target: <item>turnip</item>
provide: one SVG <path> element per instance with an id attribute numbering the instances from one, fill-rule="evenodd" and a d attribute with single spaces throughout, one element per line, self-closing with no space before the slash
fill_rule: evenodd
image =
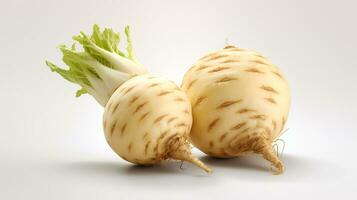
<path id="1" fill-rule="evenodd" d="M 290 94 L 287 81 L 282 74 L 270 61 L 260 54 L 254 51 L 237 48 L 233 46 L 228 46 L 221 50 L 207 55 L 202 58 L 185 74 L 182 85 L 190 100 L 192 105 L 193 121 L 194 121 L 190 136 L 193 144 L 205 153 L 211 156 L 222 158 L 236 157 L 248 153 L 255 153 L 260 154 L 276 168 L 277 173 L 283 172 L 283 165 L 273 148 L 272 144 L 281 134 L 287 119 L 290 103 Z"/>
<path id="2" fill-rule="evenodd" d="M 100 30 L 98 26 L 94 24 L 92 36 L 87 36 L 84 32 L 72 38 L 83 46 L 83 51 L 77 51 L 74 44 L 69 48 L 63 45 L 59 47 L 63 54 L 63 62 L 69 66 L 68 70 L 63 69 L 50 62 L 45 62 L 53 70 L 69 81 L 80 85 L 81 89 L 77 92 L 77 96 L 87 93 L 93 96 L 104 109 L 103 124 L 106 140 L 112 149 L 122 158 L 132 163 L 144 165 L 154 164 L 170 158 L 190 162 L 194 164 L 208 172 L 212 171 L 200 161 L 192 155 L 188 139 L 192 123 L 191 105 L 185 93 L 173 82 L 166 79 L 149 75 L 144 67 L 133 56 L 132 44 L 128 27 L 124 28 L 128 45 L 126 54 L 119 50 L 118 46 L 120 38 L 119 34 L 110 29 Z"/>

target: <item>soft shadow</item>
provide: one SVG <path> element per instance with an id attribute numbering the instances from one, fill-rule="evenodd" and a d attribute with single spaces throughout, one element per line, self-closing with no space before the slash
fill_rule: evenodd
<path id="1" fill-rule="evenodd" d="M 334 180 L 344 176 L 343 168 L 336 163 L 317 158 L 298 155 L 285 154 L 282 158 L 285 168 L 284 174 L 274 176 L 270 168 L 270 163 L 263 159 L 261 156 L 252 154 L 230 159 L 219 159 L 206 156 L 201 157 L 201 160 L 214 170 L 213 174 L 209 175 L 202 170 L 191 164 L 186 162 L 183 165 L 183 169 L 180 168 L 180 162 L 173 161 L 169 161 L 150 166 L 140 166 L 118 161 L 90 161 L 62 162 L 50 167 L 53 173 L 64 174 L 75 177 L 89 179 L 98 179 L 116 182 L 125 179 L 126 183 L 135 185 L 139 183 L 148 187 L 152 184 L 152 180 L 156 180 L 158 185 L 162 185 L 164 188 L 168 178 L 175 180 L 175 185 L 184 188 L 189 177 L 190 182 L 195 182 L 201 185 L 217 184 L 222 179 L 246 180 L 267 181 L 282 181 L 293 182 L 297 181 Z"/>
<path id="2" fill-rule="evenodd" d="M 245 155 L 247 156 L 243 156 L 235 158 L 215 158 L 207 156 L 202 157 L 201 160 L 203 162 L 210 166 L 214 167 L 215 168 L 220 167 L 218 168 L 223 168 L 240 169 L 258 171 L 266 171 L 270 169 L 265 166 L 267 166 L 267 162 L 258 156 L 256 155 Z"/>
<path id="3" fill-rule="evenodd" d="M 66 162 L 58 164 L 57 167 L 62 170 L 69 171 L 81 173 L 89 173 L 106 175 L 117 176 L 121 176 L 125 175 L 130 176 L 136 175 L 141 176 L 154 176 L 158 175 L 160 176 L 164 174 L 169 175 L 173 175 L 177 174 L 191 176 L 202 177 L 206 177 L 207 175 L 204 171 L 191 164 L 186 163 L 184 168 L 180 169 L 180 162 L 170 161 L 148 166 L 129 164 L 131 163 L 116 162 L 114 161 L 110 162 L 88 161 L 79 161 L 75 162 Z"/>
<path id="4" fill-rule="evenodd" d="M 207 187 L 208 184 L 212 185 L 213 179 L 209 179 L 211 176 L 195 166 L 190 164 L 184 164 L 184 169 L 180 169 L 180 162 L 167 162 L 150 166 L 139 166 L 128 163 L 111 161 L 113 162 L 87 161 L 78 161 L 74 162 L 66 162 L 58 163 L 50 167 L 53 176 L 59 175 L 71 177 L 71 180 L 78 180 L 92 182 L 94 179 L 96 183 L 108 185 L 115 185 L 119 186 L 125 182 L 126 187 L 143 187 L 147 190 L 149 188 L 155 190 L 170 187 L 184 189 L 190 189 L 190 184 L 187 184 L 188 181 L 200 187 Z M 170 182 L 168 186 L 168 180 L 175 180 Z"/>
<path id="5" fill-rule="evenodd" d="M 305 179 L 313 180 L 320 179 L 329 180 L 335 180 L 337 175 L 341 176 L 343 174 L 330 173 L 333 172 L 337 172 L 341 170 L 341 166 L 337 165 L 336 163 L 330 162 L 326 160 L 322 160 L 318 158 L 309 157 L 298 155 L 285 154 L 281 159 L 285 166 L 285 170 L 283 174 L 275 176 L 270 176 L 275 172 L 270 169 L 270 163 L 262 158 L 263 157 L 259 155 L 252 154 L 234 158 L 226 159 L 222 159 L 214 158 L 206 156 L 202 157 L 201 160 L 216 170 L 217 173 L 231 174 L 234 178 L 234 176 L 241 178 L 266 180 L 264 179 L 271 179 L 271 177 L 279 177 L 275 179 L 280 181 L 284 179 L 290 181 L 307 180 Z"/>
<path id="6" fill-rule="evenodd" d="M 176 163 L 171 163 L 165 162 L 167 163 L 163 163 L 154 165 L 147 166 L 139 165 L 130 165 L 124 169 L 123 168 L 123 172 L 129 174 L 133 174 L 145 176 L 145 175 L 162 174 L 174 174 L 182 172 L 180 169 L 180 164 Z"/>

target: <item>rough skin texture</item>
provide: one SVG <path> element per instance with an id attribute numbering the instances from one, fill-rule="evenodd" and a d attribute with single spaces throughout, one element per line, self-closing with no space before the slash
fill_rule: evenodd
<path id="1" fill-rule="evenodd" d="M 182 85 L 183 90 L 187 93 L 192 105 L 193 121 L 193 125 L 190 136 L 194 145 L 207 154 L 216 157 L 224 158 L 233 157 L 252 152 L 260 154 L 274 165 L 278 173 L 283 172 L 283 165 L 272 148 L 272 142 L 279 137 L 284 127 L 288 114 L 290 103 L 290 94 L 287 82 L 280 71 L 270 62 L 264 57 L 256 52 L 237 48 L 233 46 L 228 46 L 221 50 L 207 55 L 200 59 L 185 75 Z"/>
<path id="2" fill-rule="evenodd" d="M 199 161 L 191 155 L 190 147 L 187 141 L 192 124 L 192 116 L 190 103 L 185 93 L 178 88 L 175 83 L 165 79 L 156 77 L 149 75 L 140 75 L 132 78 L 120 86 L 113 94 L 105 107 L 103 119 L 103 124 L 106 140 L 111 147 L 119 156 L 128 161 L 133 163 L 147 165 L 157 163 L 168 158 L 172 158 L 191 162 L 208 171 L 211 171 Z"/>

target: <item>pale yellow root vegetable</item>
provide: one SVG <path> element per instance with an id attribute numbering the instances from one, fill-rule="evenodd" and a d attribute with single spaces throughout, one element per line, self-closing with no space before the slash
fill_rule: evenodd
<path id="1" fill-rule="evenodd" d="M 211 170 L 191 154 L 188 139 L 188 135 L 190 131 L 192 122 L 191 106 L 185 93 L 178 88 L 174 83 L 168 80 L 147 75 L 139 75 L 128 80 L 117 89 L 111 97 L 106 105 L 103 119 L 103 123 L 105 134 L 107 141 L 114 151 L 124 159 L 130 162 L 140 164 L 154 164 L 166 159 L 170 158 L 187 161 L 195 164 L 208 172 Z"/>
<path id="2" fill-rule="evenodd" d="M 170 158 L 193 163 L 207 172 L 212 172 L 209 168 L 191 154 L 191 150 L 188 140 L 189 134 L 192 124 L 191 106 L 186 94 L 177 87 L 172 81 L 148 75 L 146 69 L 134 58 L 128 26 L 125 30 L 128 45 L 126 54 L 117 47 L 120 39 L 119 34 L 110 29 L 100 30 L 96 24 L 93 28 L 93 34 L 89 36 L 83 33 L 72 38 L 82 45 L 84 51 L 78 51 L 74 44 L 70 48 L 63 45 L 59 46 L 63 56 L 63 61 L 70 67 L 67 71 L 47 61 L 47 65 L 55 72 L 59 73 L 65 79 L 81 86 L 81 89 L 77 92 L 77 96 L 88 93 L 94 97 L 99 104 L 105 107 L 103 122 L 106 139 L 112 149 L 122 158 L 132 163 L 147 165 L 154 164 Z"/>
<path id="3" fill-rule="evenodd" d="M 253 152 L 261 155 L 267 160 L 271 162 L 276 169 L 277 173 L 283 172 L 284 166 L 271 145 L 281 134 L 287 119 L 290 103 L 290 93 L 287 82 L 280 71 L 269 61 L 262 55 L 254 51 L 237 48 L 233 46 L 228 46 L 221 50 L 207 55 L 200 59 L 185 75 L 182 85 L 192 104 L 193 120 L 194 121 L 190 136 L 193 144 L 198 148 L 207 154 L 215 157 L 224 158 L 234 157 Z"/>

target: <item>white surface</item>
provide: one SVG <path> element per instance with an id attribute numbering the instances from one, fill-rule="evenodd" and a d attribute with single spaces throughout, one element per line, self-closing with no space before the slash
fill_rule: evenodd
<path id="1" fill-rule="evenodd" d="M 355 1 L 234 1 L 175 1 L 83 1 L 0 1 L 1 38 L 0 95 L 0 199 L 138 199 L 142 197 L 149 199 L 221 199 L 225 197 L 229 199 L 356 199 L 356 143 L 357 95 L 356 22 Z M 210 176 L 189 164 L 184 164 L 184 170 L 179 170 L 180 163 L 172 162 L 148 168 L 134 166 L 121 160 L 110 150 L 105 141 L 101 126 L 102 108 L 88 96 L 78 99 L 73 98 L 77 87 L 66 82 L 43 65 L 45 58 L 60 64 L 60 53 L 55 47 L 62 43 L 70 44 L 70 37 L 82 30 L 88 31 L 93 23 L 122 30 L 125 24 L 131 24 L 138 59 L 154 73 L 167 77 L 179 83 L 184 73 L 192 63 L 205 53 L 222 48 L 226 40 L 243 48 L 251 48 L 260 51 L 280 67 L 290 82 L 293 96 L 291 113 L 287 125 L 290 129 L 283 137 L 286 142 L 283 160 L 286 167 L 285 174 L 278 176 L 270 175 L 268 163 L 254 156 L 228 160 L 216 160 L 205 157 L 198 150 L 193 152 L 215 170 Z"/>

